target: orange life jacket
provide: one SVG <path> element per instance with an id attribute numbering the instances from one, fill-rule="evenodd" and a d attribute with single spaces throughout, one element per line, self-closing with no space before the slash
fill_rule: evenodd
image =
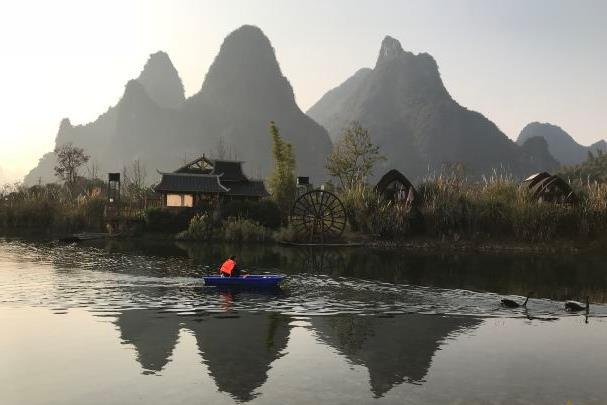
<path id="1" fill-rule="evenodd" d="M 227 259 L 222 265 L 220 269 L 220 273 L 224 273 L 231 276 L 233 271 L 234 270 L 236 266 L 236 262 L 231 259 Z"/>

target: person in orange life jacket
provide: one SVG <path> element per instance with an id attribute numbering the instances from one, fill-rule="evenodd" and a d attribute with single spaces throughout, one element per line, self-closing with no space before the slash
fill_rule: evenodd
<path id="1" fill-rule="evenodd" d="M 240 270 L 237 265 L 236 260 L 236 256 L 232 256 L 226 260 L 222 265 L 220 269 L 220 275 L 224 276 L 225 277 L 239 277 L 240 275 Z"/>

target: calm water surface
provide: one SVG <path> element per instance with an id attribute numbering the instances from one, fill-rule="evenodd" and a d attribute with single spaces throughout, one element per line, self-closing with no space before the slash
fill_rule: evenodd
<path id="1" fill-rule="evenodd" d="M 555 257 L 466 255 L 458 256 L 422 255 L 391 251 L 356 249 L 322 250 L 259 246 L 201 245 L 114 241 L 78 245 L 0 239 L 0 404 L 162 404 L 239 403 L 288 404 L 345 403 L 476 404 L 607 404 L 607 274 L 602 257 Z M 281 272 L 290 275 L 282 291 L 274 293 L 220 291 L 202 286 L 199 276 L 214 269 L 229 254 L 238 254 L 244 266 L 255 272 Z M 567 314 L 563 309 L 563 300 L 587 295 L 593 303 L 589 316 Z M 522 301 L 528 291 L 536 292 L 525 310 L 502 310 L 498 301 L 505 296 Z"/>

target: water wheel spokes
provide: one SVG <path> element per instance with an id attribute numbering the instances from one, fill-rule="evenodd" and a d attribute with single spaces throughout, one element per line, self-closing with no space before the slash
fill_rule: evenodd
<path id="1" fill-rule="evenodd" d="M 291 222 L 296 233 L 300 236 L 311 242 L 318 241 L 323 242 L 340 237 L 345 229 L 346 221 L 345 210 L 342 203 L 336 195 L 330 192 L 322 190 L 314 190 L 303 194 L 295 201 L 291 213 Z"/>

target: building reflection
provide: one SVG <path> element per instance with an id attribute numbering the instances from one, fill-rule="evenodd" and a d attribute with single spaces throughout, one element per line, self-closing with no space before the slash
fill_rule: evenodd
<path id="1" fill-rule="evenodd" d="M 377 317 L 349 315 L 345 316 L 315 317 L 311 319 L 312 327 L 320 341 L 332 347 L 354 364 L 363 366 L 369 370 L 370 388 L 376 398 L 384 395 L 395 386 L 404 382 L 418 384 L 423 383 L 430 367 L 434 355 L 446 340 L 480 324 L 482 320 L 469 317 L 454 317 L 413 314 L 394 317 Z"/>

